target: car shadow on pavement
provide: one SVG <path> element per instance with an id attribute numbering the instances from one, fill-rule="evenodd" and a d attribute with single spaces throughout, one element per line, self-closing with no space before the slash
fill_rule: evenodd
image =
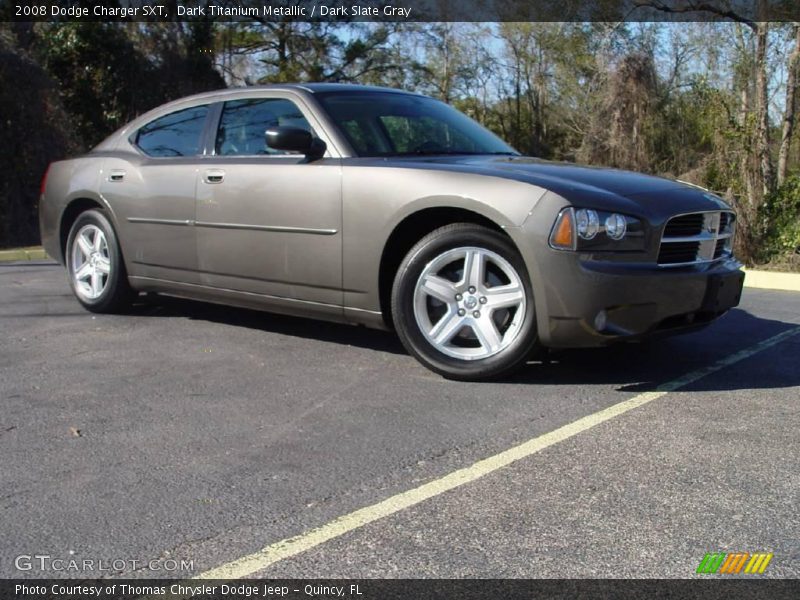
<path id="1" fill-rule="evenodd" d="M 798 325 L 757 317 L 742 309 L 734 309 L 707 328 L 688 334 L 633 343 L 622 343 L 600 348 L 551 351 L 544 360 L 531 361 L 515 374 L 492 382 L 498 384 L 574 385 L 609 384 L 617 386 L 618 391 L 639 392 L 655 390 L 664 383 L 693 371 L 707 367 L 724 358 Z M 340 324 L 162 296 L 144 297 L 128 315 L 146 317 L 180 317 L 357 347 L 399 355 L 407 354 L 394 333 Z M 685 388 L 696 390 L 708 389 L 721 390 L 793 387 L 800 385 L 800 370 L 792 369 L 766 374 L 757 370 L 737 369 L 737 377 L 706 377 Z M 800 335 L 785 341 L 783 351 L 794 354 L 794 363 L 800 362 Z M 420 373 L 427 373 L 420 364 Z"/>
<path id="2" fill-rule="evenodd" d="M 545 360 L 532 362 L 508 379 L 507 383 L 532 383 L 543 385 L 618 384 L 617 391 L 640 392 L 657 390 L 660 385 L 698 370 L 707 368 L 722 360 L 783 332 L 797 328 L 798 324 L 761 318 L 741 309 L 734 309 L 706 328 L 695 332 L 663 338 L 611 345 L 601 348 L 552 351 Z M 800 370 L 792 366 L 800 362 L 800 334 L 781 341 L 780 345 L 761 351 L 727 368 L 703 377 L 681 389 L 696 391 L 728 391 L 742 389 L 786 388 L 800 385 Z M 763 364 L 753 369 L 753 361 L 763 361 L 768 352 L 770 369 L 765 369 Z M 777 352 L 783 360 L 772 360 Z"/>
<path id="3" fill-rule="evenodd" d="M 133 306 L 126 314 L 130 316 L 155 317 L 180 317 L 245 328 L 356 347 L 396 354 L 406 354 L 398 338 L 391 332 L 369 329 L 364 327 L 283 315 L 261 311 L 215 304 L 166 296 L 143 295 L 138 303 Z"/>

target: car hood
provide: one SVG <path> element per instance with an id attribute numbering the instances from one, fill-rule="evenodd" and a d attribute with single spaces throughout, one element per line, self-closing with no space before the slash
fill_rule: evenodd
<path id="1" fill-rule="evenodd" d="M 697 211 L 726 209 L 730 207 L 716 196 L 698 187 L 666 178 L 610 168 L 583 166 L 570 163 L 546 161 L 530 157 L 514 156 L 431 156 L 388 159 L 388 162 L 398 166 L 464 172 L 524 181 L 556 193 L 570 201 L 602 209 L 607 207 L 616 210 L 634 210 L 643 208 L 656 213 L 674 213 L 678 211 Z"/>

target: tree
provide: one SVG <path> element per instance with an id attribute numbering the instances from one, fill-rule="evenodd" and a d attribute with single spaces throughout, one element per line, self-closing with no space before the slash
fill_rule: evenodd
<path id="1" fill-rule="evenodd" d="M 72 22 L 55 24 L 39 24 L 33 48 L 44 69 L 57 81 L 62 103 L 72 115 L 81 141 L 90 147 L 136 116 L 166 101 L 193 93 L 223 87 L 223 80 L 213 69 L 209 57 L 201 52 L 212 37 L 209 23 L 165 23 L 143 29 L 135 25 L 128 27 L 119 24 L 98 22 Z"/>
<path id="2" fill-rule="evenodd" d="M 0 86 L 0 153 L 0 167 L 5 175 L 0 180 L 0 248 L 18 245 L 30 245 L 38 242 L 38 214 L 37 207 L 39 183 L 49 163 L 79 149 L 80 145 L 71 124 L 71 118 L 60 100 L 57 84 L 25 51 L 15 47 L 15 36 L 7 30 L 0 32 L 0 82 L 25 82 L 18 86 L 8 85 Z"/>
<path id="3" fill-rule="evenodd" d="M 593 118 L 592 132 L 586 139 L 580 156 L 588 162 L 642 171 L 652 171 L 654 160 L 650 148 L 651 132 L 657 98 L 657 79 L 652 57 L 646 54 L 632 54 L 625 57 L 608 81 L 602 95 L 603 101 Z"/>
<path id="4" fill-rule="evenodd" d="M 277 21 L 259 18 L 249 22 L 224 24 L 217 33 L 221 68 L 234 83 L 330 82 L 377 81 L 380 75 L 401 68 L 402 60 L 391 48 L 391 37 L 403 26 L 396 23 L 364 23 Z"/>
<path id="5" fill-rule="evenodd" d="M 798 100 L 798 79 L 800 75 L 800 23 L 793 23 L 794 47 L 787 60 L 787 78 L 785 94 L 785 102 L 777 171 L 777 185 L 781 187 L 786 179 L 789 161 L 789 157 L 794 129 L 796 112 Z"/>

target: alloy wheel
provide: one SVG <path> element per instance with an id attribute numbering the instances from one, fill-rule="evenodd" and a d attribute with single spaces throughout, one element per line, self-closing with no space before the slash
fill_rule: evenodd
<path id="1" fill-rule="evenodd" d="M 454 358 L 471 361 L 484 359 L 497 354 L 512 344 L 521 330 L 526 308 L 526 296 L 521 277 L 508 261 L 493 251 L 478 247 L 459 247 L 444 252 L 428 263 L 420 274 L 414 289 L 414 315 L 420 330 L 429 343 L 442 353 Z"/>
<path id="2" fill-rule="evenodd" d="M 75 236 L 71 254 L 71 263 L 73 284 L 77 294 L 88 300 L 95 300 L 101 296 L 107 286 L 111 272 L 111 264 L 107 239 L 103 231 L 94 224 L 87 224 L 81 228 Z"/>

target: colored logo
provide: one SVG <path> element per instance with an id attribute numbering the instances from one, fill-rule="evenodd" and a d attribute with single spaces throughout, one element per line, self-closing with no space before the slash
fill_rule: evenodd
<path id="1" fill-rule="evenodd" d="M 751 554 L 746 552 L 736 553 L 728 553 L 718 552 L 716 553 L 707 553 L 697 568 L 696 572 L 700 574 L 738 574 L 742 573 L 749 574 L 763 574 L 767 567 L 773 557 L 773 553 L 755 553 Z"/>

